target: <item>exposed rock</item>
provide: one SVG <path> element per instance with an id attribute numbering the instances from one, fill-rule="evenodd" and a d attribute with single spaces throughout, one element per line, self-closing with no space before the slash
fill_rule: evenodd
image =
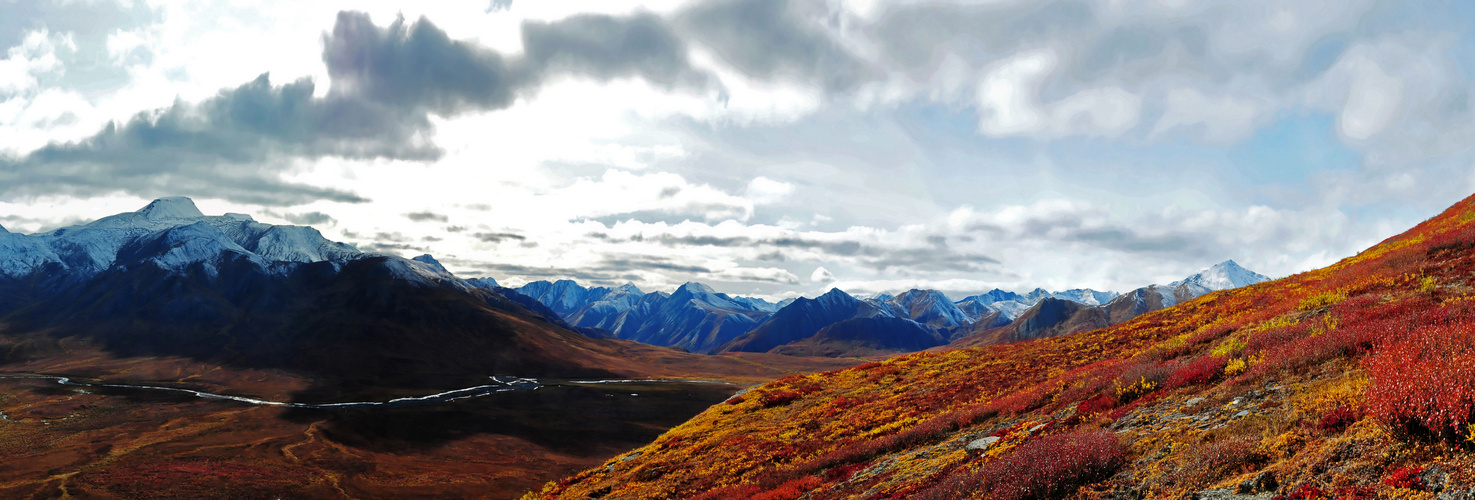
<path id="1" fill-rule="evenodd" d="M 1272 472 L 1266 471 L 1259 474 L 1252 479 L 1242 482 L 1235 491 L 1239 494 L 1248 494 L 1274 492 L 1279 488 L 1279 483 L 1275 476 Z"/>
<path id="2" fill-rule="evenodd" d="M 1190 494 L 1191 500 L 1270 500 L 1276 495 L 1272 492 L 1267 492 L 1255 494 L 1240 494 L 1229 488 L 1220 488 L 1200 491 Z"/>
<path id="3" fill-rule="evenodd" d="M 1001 438 L 994 436 L 989 436 L 969 442 L 965 447 L 965 450 L 972 452 L 973 451 L 984 452 Z"/>
<path id="4" fill-rule="evenodd" d="M 1439 493 L 1445 489 L 1448 475 L 1439 465 L 1430 465 L 1420 476 L 1420 480 L 1424 486 L 1426 491 L 1433 493 Z"/>

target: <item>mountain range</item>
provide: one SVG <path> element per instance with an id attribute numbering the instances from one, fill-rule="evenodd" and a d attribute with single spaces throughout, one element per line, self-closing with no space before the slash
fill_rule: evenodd
<path id="1" fill-rule="evenodd" d="M 728 359 L 685 359 L 666 349 L 612 339 L 606 330 L 569 325 L 558 311 L 570 311 L 563 302 L 549 299 L 548 305 L 498 285 L 493 279 L 460 280 L 428 254 L 413 259 L 363 252 L 350 245 L 331 241 L 311 227 L 267 225 L 241 213 L 207 217 L 187 197 L 157 199 L 139 210 L 29 236 L 0 229 L 0 326 L 10 347 L 0 351 L 0 364 L 38 359 L 66 352 L 80 341 L 118 357 L 174 356 L 241 368 L 281 369 L 303 374 L 333 395 L 370 387 L 439 387 L 480 384 L 489 375 L 584 377 L 651 374 L 665 369 L 650 362 L 751 371 L 759 365 Z M 757 319 L 742 315 L 679 316 L 655 301 L 659 293 L 638 304 L 674 323 L 673 332 L 746 330 Z M 740 309 L 764 303 L 726 301 L 695 285 L 668 297 L 702 310 Z M 622 291 L 600 297 L 617 304 Z"/>
<path id="2" fill-rule="evenodd" d="M 862 355 L 916 351 L 956 343 L 965 346 L 999 343 L 1062 335 L 1111 325 L 1212 292 L 1267 281 L 1268 277 L 1246 270 L 1231 259 L 1166 286 L 1151 285 L 1122 294 L 1085 289 L 1052 292 L 1038 288 L 1023 294 L 996 289 L 954 302 L 940 291 L 912 289 L 898 295 L 882 294 L 862 299 L 835 288 L 816 298 L 795 298 L 774 305 L 762 299 L 727 296 L 699 283 L 687 283 L 672 293 L 644 293 L 630 283 L 614 289 L 601 287 L 586 288 L 570 280 L 529 282 L 515 291 L 538 301 L 575 327 L 609 331 L 613 337 L 703 353 L 740 352 L 772 352 L 796 355 Z"/>

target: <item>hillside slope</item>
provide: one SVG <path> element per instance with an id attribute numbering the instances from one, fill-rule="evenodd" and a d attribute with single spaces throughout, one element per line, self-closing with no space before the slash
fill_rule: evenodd
<path id="1" fill-rule="evenodd" d="M 1257 494 L 1259 498 L 1387 498 L 1471 492 L 1475 458 L 1467 446 L 1475 399 L 1475 300 L 1471 300 L 1475 255 L 1474 196 L 1401 235 L 1326 268 L 1273 281 L 1214 293 L 1110 327 L 1062 337 L 938 353 L 917 353 L 847 369 L 781 379 L 714 406 L 645 447 L 528 495 L 535 498 L 1137 498 L 1181 498 L 1196 492 Z"/>

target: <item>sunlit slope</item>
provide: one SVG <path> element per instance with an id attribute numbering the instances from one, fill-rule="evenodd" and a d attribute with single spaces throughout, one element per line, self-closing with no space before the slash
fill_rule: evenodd
<path id="1" fill-rule="evenodd" d="M 549 498 L 922 498 L 1173 497 L 1210 488 L 1322 498 L 1414 493 L 1414 488 L 1466 488 L 1475 465 L 1466 443 L 1475 395 L 1475 311 L 1470 279 L 1475 263 L 1475 197 L 1406 232 L 1332 266 L 1274 281 L 1215 293 L 1111 327 L 1058 338 L 939 353 L 917 353 L 837 371 L 784 378 L 713 407 L 644 447 L 532 494 Z"/>

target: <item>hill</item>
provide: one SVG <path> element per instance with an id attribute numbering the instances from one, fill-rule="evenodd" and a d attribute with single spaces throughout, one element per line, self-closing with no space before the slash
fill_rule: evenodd
<path id="1" fill-rule="evenodd" d="M 1066 336 L 985 347 L 905 355 L 848 369 L 784 378 L 717 405 L 631 453 L 531 493 L 534 498 L 1026 498 L 1229 498 L 1237 492 L 1257 498 L 1413 498 L 1437 490 L 1449 495 L 1470 495 L 1475 459 L 1467 447 L 1475 403 L 1475 286 L 1475 200 L 1474 196 L 1406 232 L 1328 267 L 1273 281 L 1212 293 L 1117 325 Z"/>

